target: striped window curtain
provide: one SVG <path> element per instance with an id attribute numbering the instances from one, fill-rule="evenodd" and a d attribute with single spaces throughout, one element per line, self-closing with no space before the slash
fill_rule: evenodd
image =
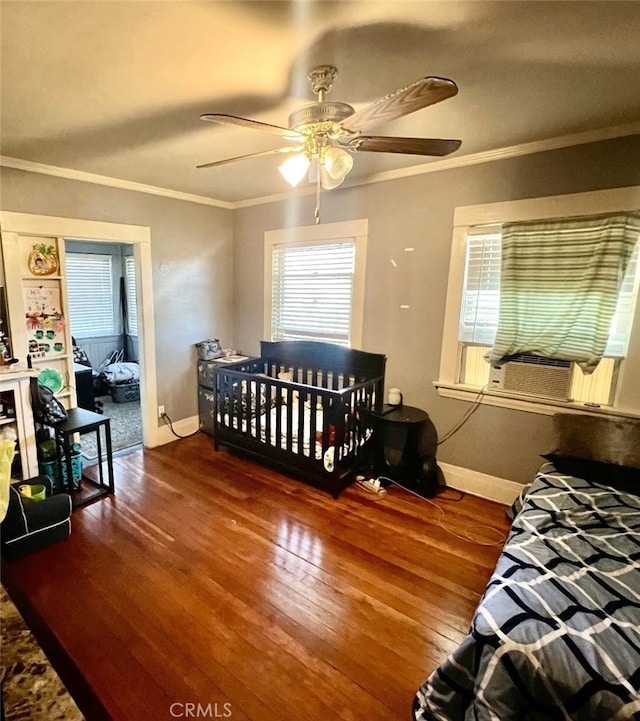
<path id="1" fill-rule="evenodd" d="M 640 235 L 640 211 L 633 212 L 505 224 L 502 231 L 502 245 L 500 308 L 497 334 L 489 358 L 492 363 L 517 353 L 529 353 L 546 357 L 575 361 L 586 374 L 593 372 L 604 354 L 621 283 L 631 255 Z"/>

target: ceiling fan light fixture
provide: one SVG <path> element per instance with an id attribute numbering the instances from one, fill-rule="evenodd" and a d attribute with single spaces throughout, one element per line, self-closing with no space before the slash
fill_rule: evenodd
<path id="1" fill-rule="evenodd" d="M 305 153 L 298 153 L 287 158 L 279 167 L 279 171 L 285 179 L 292 187 L 296 187 L 306 174 L 310 165 L 310 161 Z"/>
<path id="2" fill-rule="evenodd" d="M 330 190 L 336 188 L 342 184 L 346 176 L 341 176 L 337 178 L 332 178 L 331 176 L 324 166 L 320 166 L 320 179 L 322 188 L 326 190 Z"/>
<path id="3" fill-rule="evenodd" d="M 316 206 L 315 221 L 319 222 L 319 201 L 321 188 L 329 190 L 340 186 L 353 168 L 353 152 L 363 152 L 439 156 L 449 155 L 460 147 L 461 140 L 367 135 L 362 134 L 377 124 L 400 118 L 456 95 L 458 88 L 453 80 L 429 75 L 384 96 L 357 111 L 349 104 L 338 101 L 327 101 L 326 97 L 337 75 L 337 69 L 330 64 L 313 68 L 307 76 L 317 100 L 293 111 L 289 116 L 288 127 L 261 122 L 253 119 L 221 113 L 207 113 L 200 116 L 205 121 L 270 132 L 288 141 L 296 141 L 297 147 L 286 146 L 247 154 L 198 165 L 197 168 L 208 168 L 246 159 L 279 153 L 294 153 L 280 164 L 279 171 L 291 186 L 296 187 L 308 172 L 309 181 L 316 187 Z"/>
<path id="4" fill-rule="evenodd" d="M 350 153 L 343 149 L 335 147 L 330 147 L 325 150 L 323 158 L 322 167 L 333 181 L 339 181 L 335 187 L 344 181 L 347 175 L 353 169 L 353 159 Z"/>

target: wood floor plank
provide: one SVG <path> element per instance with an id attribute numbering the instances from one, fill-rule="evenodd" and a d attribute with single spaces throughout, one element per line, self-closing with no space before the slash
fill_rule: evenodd
<path id="1" fill-rule="evenodd" d="M 111 718 L 115 721 L 171 719 L 189 703 L 245 721 L 289 721 L 298 717 L 334 721 L 407 721 L 416 688 L 462 639 L 500 551 L 500 546 L 478 545 L 460 537 L 472 532 L 491 542 L 509 531 L 503 506 L 447 490 L 429 503 L 394 485 L 382 501 L 353 485 L 337 498 L 228 451 L 214 452 L 209 437 L 200 435 L 157 448 L 114 458 L 117 493 L 73 513 L 71 538 L 4 567 L 9 590 L 28 604 L 36 635 L 56 642 L 55 658 L 89 719 Z"/>

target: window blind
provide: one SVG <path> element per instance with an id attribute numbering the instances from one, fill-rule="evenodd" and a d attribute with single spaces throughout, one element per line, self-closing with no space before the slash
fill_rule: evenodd
<path id="1" fill-rule="evenodd" d="M 337 242 L 308 244 L 303 246 L 277 246 L 273 248 L 272 263 L 272 340 L 293 340 L 298 339 L 327 341 L 349 346 L 350 342 L 351 313 L 355 262 L 355 241 L 345 239 Z"/>
<path id="2" fill-rule="evenodd" d="M 135 263 L 133 256 L 127 256 L 125 260 L 126 291 L 127 297 L 127 311 L 128 331 L 130 335 L 138 335 L 137 297 L 136 292 L 136 286 Z"/>
<path id="3" fill-rule="evenodd" d="M 631 332 L 632 322 L 638 296 L 638 288 L 640 284 L 640 239 L 639 239 L 632 254 L 622 283 L 615 313 L 612 320 L 605 355 L 615 357 L 625 357 Z"/>
<path id="4" fill-rule="evenodd" d="M 463 293 L 459 329 L 459 340 L 465 343 L 487 345 L 493 345 L 498 324 L 500 300 L 500 276 L 502 241 L 500 229 L 486 230 L 475 228 L 470 231 L 468 236 Z M 605 355 L 612 357 L 625 357 L 630 334 L 634 310 L 636 306 L 640 281 L 640 242 L 636 242 L 635 248 L 630 259 L 621 287 L 616 309 L 611 324 Z"/>
<path id="5" fill-rule="evenodd" d="M 69 306 L 68 311 L 71 331 L 74 336 L 84 337 L 115 334 L 113 292 L 112 259 L 109 255 L 67 253 L 66 258 L 67 287 Z"/>
<path id="6" fill-rule="evenodd" d="M 468 235 L 463 296 L 460 320 L 459 339 L 466 342 L 492 345 L 498 324 L 500 295 L 501 241 L 501 234 L 499 228 L 491 231 L 474 229 Z"/>

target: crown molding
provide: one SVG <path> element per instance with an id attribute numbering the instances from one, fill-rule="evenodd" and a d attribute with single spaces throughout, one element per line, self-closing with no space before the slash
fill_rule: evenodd
<path id="1" fill-rule="evenodd" d="M 150 194 L 174 199 L 228 209 L 232 210 L 235 207 L 233 203 L 175 190 L 82 171 L 39 163 L 31 161 L 5 156 L 0 156 L 0 166 L 6 167 L 84 182 L 108 186 L 119 189 Z"/>
<path id="2" fill-rule="evenodd" d="M 640 121 L 629 124 L 586 131 L 579 133 L 520 144 L 472 154 L 449 157 L 410 167 L 376 174 L 361 182 L 355 181 L 351 186 L 364 185 L 433 172 L 439 172 L 445 170 L 511 158 L 574 146 L 632 135 L 640 133 Z"/>
<path id="3" fill-rule="evenodd" d="M 284 201 L 293 202 L 298 199 L 315 194 L 315 184 L 312 188 L 294 189 L 281 193 L 233 202 L 234 209 L 239 209 L 276 202 Z"/>
<path id="4" fill-rule="evenodd" d="M 378 173 L 361 180 L 346 181 L 341 187 L 333 192 L 366 185 L 495 161 L 632 135 L 640 133 L 640 121 L 628 124 L 597 129 L 470 154 L 444 158 L 409 167 Z M 223 201 L 208 197 L 101 175 L 4 156 L 0 156 L 0 167 L 2 166 L 122 189 L 233 210 L 277 202 L 294 200 L 315 193 L 315 188 L 301 189 L 234 202 Z"/>

